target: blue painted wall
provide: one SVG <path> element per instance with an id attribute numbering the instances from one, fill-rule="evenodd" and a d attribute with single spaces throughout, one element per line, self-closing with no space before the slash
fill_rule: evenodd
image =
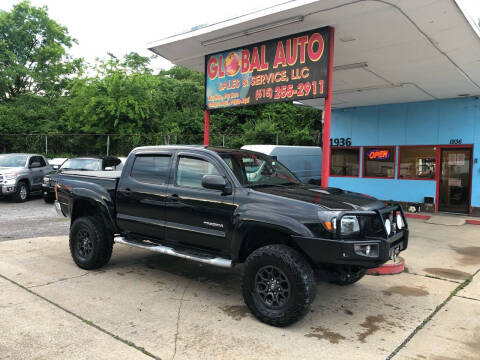
<path id="1" fill-rule="evenodd" d="M 475 98 L 461 98 L 434 101 L 373 106 L 333 110 L 332 115 L 331 138 L 352 138 L 352 146 L 368 146 L 397 145 L 396 170 L 398 169 L 398 145 L 448 145 L 451 139 L 461 139 L 463 144 L 473 144 L 473 159 L 480 159 L 480 100 Z M 399 180 L 396 173 L 395 179 L 378 179 L 329 177 L 329 185 L 372 195 L 381 199 L 414 202 L 422 202 L 425 196 L 436 197 L 436 181 L 418 180 Z M 471 205 L 475 207 L 480 207 L 480 161 L 473 164 L 472 194 Z"/>

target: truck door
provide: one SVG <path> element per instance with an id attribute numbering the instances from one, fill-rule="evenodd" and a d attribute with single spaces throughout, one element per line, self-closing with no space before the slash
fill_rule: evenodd
<path id="1" fill-rule="evenodd" d="M 43 179 L 46 167 L 47 166 L 45 160 L 40 156 L 32 156 L 29 160 L 29 169 L 31 176 L 31 190 L 37 190 L 42 187 L 41 186 Z"/>
<path id="2" fill-rule="evenodd" d="M 169 187 L 166 202 L 166 239 L 180 244 L 222 252 L 226 252 L 228 248 L 227 234 L 231 233 L 232 216 L 234 212 L 233 194 L 227 195 L 218 190 L 202 188 L 202 179 L 204 175 L 222 175 L 229 181 L 223 169 L 215 159 L 200 154 L 181 152 L 176 156 L 173 178 Z"/>
<path id="3" fill-rule="evenodd" d="M 163 239 L 165 232 L 165 201 L 168 179 L 170 172 L 172 154 L 168 152 L 155 153 L 137 153 L 134 159 L 123 170 L 117 190 L 116 200 L 117 210 L 117 225 L 123 231 L 134 234 L 141 234 L 154 239 Z"/>

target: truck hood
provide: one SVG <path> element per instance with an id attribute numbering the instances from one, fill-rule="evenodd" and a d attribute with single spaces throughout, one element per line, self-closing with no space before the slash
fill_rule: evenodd
<path id="1" fill-rule="evenodd" d="M 26 169 L 22 167 L 0 167 L 0 174 L 11 173 L 20 172 L 22 172 Z"/>
<path id="2" fill-rule="evenodd" d="M 252 188 L 254 191 L 297 200 L 317 205 L 329 210 L 374 210 L 384 207 L 384 203 L 377 199 L 368 195 L 347 191 L 337 188 L 326 188 L 319 186 L 303 184 L 302 185 L 257 187 Z"/>

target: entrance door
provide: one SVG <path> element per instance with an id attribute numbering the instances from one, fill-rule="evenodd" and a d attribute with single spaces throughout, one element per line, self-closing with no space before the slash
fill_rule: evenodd
<path id="1" fill-rule="evenodd" d="M 439 189 L 439 210 L 441 211 L 469 213 L 471 177 L 471 155 L 472 149 L 468 148 L 443 148 L 441 151 L 441 161 Z"/>

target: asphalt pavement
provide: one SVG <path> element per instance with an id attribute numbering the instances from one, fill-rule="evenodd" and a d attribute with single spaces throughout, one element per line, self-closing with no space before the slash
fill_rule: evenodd
<path id="1" fill-rule="evenodd" d="M 0 198 L 0 241 L 12 240 L 48 236 L 67 235 L 69 230 L 69 222 L 67 218 L 63 218 L 58 216 L 52 204 L 45 203 L 42 198 L 37 196 L 30 199 L 24 203 L 16 203 L 6 198 Z"/>

